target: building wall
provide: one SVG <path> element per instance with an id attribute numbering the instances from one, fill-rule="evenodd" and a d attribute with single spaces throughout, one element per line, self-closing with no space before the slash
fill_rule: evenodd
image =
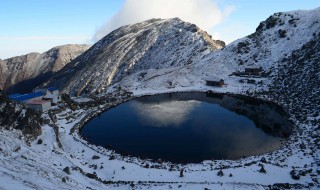
<path id="1" fill-rule="evenodd" d="M 38 104 L 40 105 L 36 104 L 38 105 L 30 104 L 26 104 L 26 107 L 34 110 L 42 112 L 42 105 Z"/>
<path id="2" fill-rule="evenodd" d="M 224 81 L 206 81 L 206 85 L 211 86 L 219 86 L 220 87 L 224 85 Z"/>
<path id="3" fill-rule="evenodd" d="M 26 107 L 37 111 L 44 112 L 45 112 L 51 109 L 51 103 L 49 100 L 48 102 L 41 104 L 26 104 Z"/>
<path id="4" fill-rule="evenodd" d="M 58 90 L 56 91 L 51 92 L 53 95 L 52 103 L 57 104 L 60 100 L 59 95 L 59 91 Z"/>
<path id="5" fill-rule="evenodd" d="M 48 92 L 44 97 L 44 99 L 50 99 L 51 103 L 56 104 L 61 101 L 61 98 L 58 90 L 56 91 L 48 91 Z"/>
<path id="6" fill-rule="evenodd" d="M 42 112 L 45 112 L 51 109 L 51 102 L 49 101 L 43 104 L 42 105 Z"/>

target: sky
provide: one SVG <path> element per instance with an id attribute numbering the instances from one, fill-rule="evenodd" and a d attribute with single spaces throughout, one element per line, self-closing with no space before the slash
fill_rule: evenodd
<path id="1" fill-rule="evenodd" d="M 214 39 L 219 39 L 229 43 L 254 32 L 259 23 L 267 18 L 274 13 L 301 9 L 304 10 L 320 7 L 320 0 L 0 0 L 0 59 L 4 59 L 33 52 L 37 52 L 41 53 L 50 49 L 55 46 L 67 44 L 93 44 L 113 30 L 123 25 L 131 24 L 152 18 L 167 18 L 178 17 L 185 21 L 194 23 L 212 35 Z"/>

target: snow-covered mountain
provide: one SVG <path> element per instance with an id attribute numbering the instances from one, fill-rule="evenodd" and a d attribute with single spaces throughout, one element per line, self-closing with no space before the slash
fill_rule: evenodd
<path id="1" fill-rule="evenodd" d="M 51 77 L 54 73 L 58 71 L 62 68 L 69 62 L 75 58 L 90 47 L 87 45 L 64 45 L 55 47 L 41 54 L 39 53 L 32 53 L 3 60 L 0 60 L 0 88 L 9 92 L 28 92 L 37 86 L 41 84 Z"/>
<path id="2" fill-rule="evenodd" d="M 122 27 L 114 31 L 98 42 L 87 51 L 65 67 L 50 81 L 49 85 L 55 85 L 67 92 L 78 95 L 85 93 L 99 93 L 105 91 L 107 87 L 114 85 L 133 91 L 154 89 L 160 92 L 168 89 L 177 90 L 181 88 L 187 90 L 200 85 L 204 86 L 206 78 L 223 78 L 231 89 L 247 91 L 257 87 L 265 88 L 270 84 L 270 80 L 264 79 L 271 79 L 278 74 L 278 68 L 284 58 L 291 55 L 292 51 L 301 49 L 303 45 L 315 39 L 319 33 L 320 23 L 320 8 L 308 11 L 294 11 L 283 13 L 276 13 L 261 23 L 257 28 L 255 33 L 234 42 L 225 47 L 223 42 L 211 40 L 210 36 L 192 24 L 184 22 L 176 18 L 164 20 L 154 19 L 133 25 Z M 266 78 L 258 79 L 259 85 L 254 86 L 239 84 L 239 78 L 230 75 L 234 72 L 244 71 L 245 67 L 261 67 L 267 74 Z"/>
<path id="3" fill-rule="evenodd" d="M 168 87 L 178 90 L 181 88 L 188 90 L 194 88 L 194 86 L 205 86 L 205 79 L 210 78 L 219 78 L 224 79 L 229 91 L 254 91 L 257 87 L 263 89 L 271 85 L 271 80 L 280 73 L 278 68 L 286 62 L 280 61 L 291 55 L 293 51 L 301 50 L 308 43 L 316 39 L 320 31 L 320 8 L 308 11 L 295 11 L 283 13 L 277 13 L 271 16 L 260 24 L 257 28 L 256 32 L 248 36 L 234 42 L 222 49 L 217 51 L 208 53 L 205 55 L 200 55 L 201 58 L 191 65 L 183 66 L 178 69 L 172 68 L 167 68 L 160 71 L 149 70 L 145 70 L 131 76 L 122 81 L 119 85 L 132 91 L 136 90 L 151 89 L 155 89 L 159 91 L 168 90 Z M 240 83 L 239 81 L 241 78 L 230 75 L 235 72 L 243 72 L 246 67 L 262 67 L 266 74 L 263 78 L 255 79 L 258 84 L 253 85 Z M 219 92 L 222 89 L 214 89 Z M 139 77 L 143 74 L 144 77 Z"/>
<path id="4" fill-rule="evenodd" d="M 50 81 L 49 85 L 54 85 L 72 94 L 95 93 L 104 91 L 109 86 L 126 78 L 126 77 L 139 72 L 149 70 L 159 70 L 167 68 L 175 68 L 194 64 L 198 62 L 206 55 L 225 46 L 224 42 L 217 40 L 212 40 L 210 35 L 203 31 L 193 24 L 184 22 L 177 18 L 163 20 L 159 19 L 153 19 L 132 25 L 124 26 L 112 32 L 95 44 L 87 51 L 65 67 Z M 139 77 L 143 77 L 143 72 Z"/>

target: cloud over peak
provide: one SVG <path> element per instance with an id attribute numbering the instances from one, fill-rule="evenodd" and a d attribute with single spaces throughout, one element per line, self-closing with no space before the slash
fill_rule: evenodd
<path id="1" fill-rule="evenodd" d="M 169 18 L 178 17 L 184 21 L 190 22 L 195 24 L 204 30 L 209 31 L 215 26 L 221 23 L 232 11 L 234 7 L 228 6 L 224 8 L 225 9 L 220 8 L 214 0 L 126 0 L 122 8 L 96 32 L 93 38 L 94 43 L 99 40 L 106 35 L 115 29 L 123 25 L 132 24 L 153 18 L 160 18 L 164 19 Z M 212 35 L 215 37 L 215 34 Z"/>

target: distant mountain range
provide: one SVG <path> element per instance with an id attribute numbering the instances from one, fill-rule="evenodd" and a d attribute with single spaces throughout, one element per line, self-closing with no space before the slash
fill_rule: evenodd
<path id="1" fill-rule="evenodd" d="M 19 93 L 30 92 L 34 88 L 49 79 L 55 73 L 65 66 L 65 65 L 88 49 L 91 46 L 85 45 L 64 45 L 55 47 L 41 54 L 39 53 L 32 53 L 3 60 L 0 60 L 0 88 L 8 92 L 21 92 Z"/>

